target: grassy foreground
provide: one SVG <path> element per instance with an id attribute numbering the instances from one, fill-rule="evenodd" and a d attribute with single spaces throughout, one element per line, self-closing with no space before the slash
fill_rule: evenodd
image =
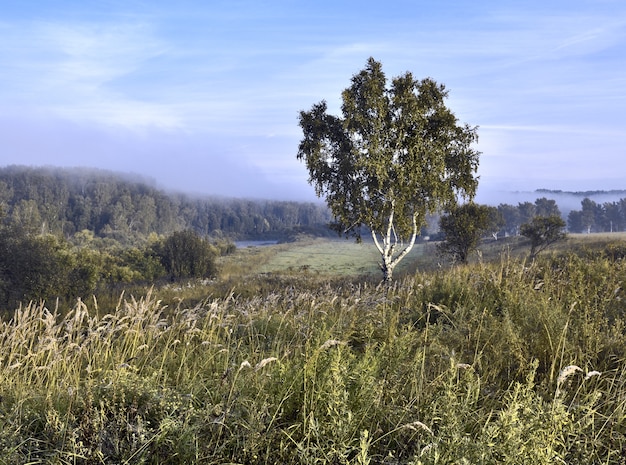
<path id="1" fill-rule="evenodd" d="M 390 288 L 326 281 L 312 276 L 282 281 L 252 297 L 208 298 L 192 308 L 166 308 L 150 292 L 141 299 L 121 299 L 116 311 L 99 317 L 98 301 L 80 302 L 69 312 L 33 305 L 17 310 L 13 319 L 0 325 L 0 463 L 117 464 L 301 463 L 306 464 L 619 464 L 626 450 L 626 263 L 619 254 L 596 253 L 581 257 L 573 254 L 543 258 L 532 264 L 506 255 L 495 262 L 407 276 Z"/>

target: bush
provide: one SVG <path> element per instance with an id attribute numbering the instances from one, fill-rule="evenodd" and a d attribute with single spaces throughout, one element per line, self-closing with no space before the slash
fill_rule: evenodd
<path id="1" fill-rule="evenodd" d="M 532 218 L 530 222 L 521 225 L 520 234 L 530 239 L 531 245 L 530 257 L 534 258 L 537 254 L 556 242 L 566 239 L 566 233 L 564 232 L 565 224 L 564 220 L 557 215 L 547 217 L 537 216 Z"/>
<path id="2" fill-rule="evenodd" d="M 51 235 L 35 235 L 25 234 L 17 228 L 3 228 L 0 233 L 0 304 L 7 308 L 17 305 L 18 303 L 57 297 L 64 299 L 71 299 L 88 292 L 93 292 L 95 285 L 95 271 L 89 262 L 80 262 L 71 251 L 66 241 Z"/>
<path id="3" fill-rule="evenodd" d="M 193 231 L 189 230 L 176 232 L 166 238 L 161 242 L 154 245 L 153 250 L 172 280 L 188 278 L 203 278 L 216 276 L 217 272 L 215 261 L 215 255 L 213 247 L 207 239 L 201 237 Z"/>

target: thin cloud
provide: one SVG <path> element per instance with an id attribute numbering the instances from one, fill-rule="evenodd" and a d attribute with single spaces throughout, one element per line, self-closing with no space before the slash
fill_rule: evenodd
<path id="1" fill-rule="evenodd" d="M 153 126 L 167 128 L 180 126 L 180 117 L 174 114 L 171 109 L 157 101 L 142 101 L 123 91 L 116 83 L 137 71 L 145 62 L 161 55 L 165 48 L 144 25 L 33 22 L 28 24 L 4 25 L 4 32 L 11 36 L 13 43 L 22 44 L 14 52 L 5 46 L 0 53 L 0 63 L 10 71 L 1 78 L 5 86 L 0 92 L 3 99 L 16 105 L 32 106 L 76 120 L 131 127 L 140 126 Z"/>

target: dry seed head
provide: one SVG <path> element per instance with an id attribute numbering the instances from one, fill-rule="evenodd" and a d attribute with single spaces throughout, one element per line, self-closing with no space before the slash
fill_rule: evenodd
<path id="1" fill-rule="evenodd" d="M 567 378 L 574 374 L 578 372 L 582 372 L 583 370 L 579 367 L 575 365 L 571 365 L 562 369 L 557 380 L 557 385 L 561 385 Z"/>
<path id="2" fill-rule="evenodd" d="M 456 366 L 457 369 L 470 369 L 471 367 L 471 365 L 464 363 L 458 363 Z"/>
<path id="3" fill-rule="evenodd" d="M 262 360 L 255 366 L 255 371 L 257 371 L 261 369 L 265 366 L 270 363 L 279 360 L 275 357 L 270 357 Z"/>
<path id="4" fill-rule="evenodd" d="M 431 429 L 426 425 L 420 421 L 414 421 L 414 422 L 407 424 L 403 425 L 402 428 L 406 428 L 410 429 L 414 431 L 418 431 L 420 429 L 427 432 L 432 435 L 433 435 L 433 433 Z"/>
<path id="5" fill-rule="evenodd" d="M 320 350 L 322 351 L 334 346 L 339 345 L 345 344 L 345 342 L 338 340 L 333 339 L 325 341 L 319 349 Z"/>
<path id="6" fill-rule="evenodd" d="M 246 361 L 242 362 L 239 368 L 239 370 L 242 370 L 244 368 L 251 368 L 251 363 L 250 365 L 249 361 L 245 360 Z"/>
<path id="7" fill-rule="evenodd" d="M 600 376 L 602 373 L 598 371 L 594 370 L 592 371 L 590 371 L 586 374 L 585 379 L 586 380 L 595 376 Z"/>
<path id="8" fill-rule="evenodd" d="M 426 454 L 432 449 L 437 446 L 435 445 L 437 444 L 431 443 L 422 448 L 420 452 L 420 456 L 422 456 Z"/>

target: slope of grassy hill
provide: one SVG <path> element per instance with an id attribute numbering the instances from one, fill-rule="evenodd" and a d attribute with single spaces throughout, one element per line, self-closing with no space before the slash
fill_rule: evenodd
<path id="1" fill-rule="evenodd" d="M 346 277 L 335 279 L 313 273 L 252 274 L 226 292 L 215 283 L 175 290 L 158 288 L 139 297 L 122 296 L 114 312 L 102 313 L 97 298 L 78 302 L 70 311 L 35 303 L 17 310 L 13 319 L 0 324 L 0 455 L 3 463 L 247 463 L 410 464 L 490 463 L 527 464 L 621 464 L 626 446 L 626 294 L 626 246 L 621 241 L 595 247 L 576 246 L 577 253 L 545 254 L 532 263 L 511 253 L 463 266 L 408 274 L 390 287 L 376 285 L 374 280 Z M 179 292 L 179 305 L 165 306 L 161 294 Z M 187 292 L 204 292 L 204 298 L 188 306 Z"/>

